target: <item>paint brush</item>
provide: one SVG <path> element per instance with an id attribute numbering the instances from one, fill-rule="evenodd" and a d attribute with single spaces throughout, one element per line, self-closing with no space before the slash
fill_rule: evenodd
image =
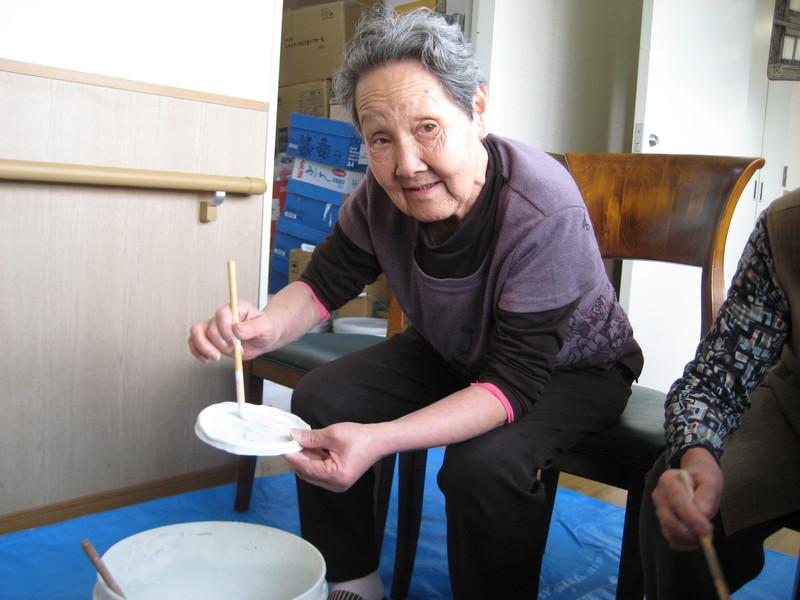
<path id="1" fill-rule="evenodd" d="M 729 591 L 713 544 L 710 535 L 700 535 L 700 541 L 710 573 L 712 577 L 718 596 L 720 600 L 729 600 Z M 680 480 L 692 499 L 694 498 L 694 493 L 691 484 L 685 471 L 680 470 L 678 474 Z"/>
<path id="2" fill-rule="evenodd" d="M 243 418 L 243 408 L 245 400 L 241 341 L 237 339 L 234 346 L 234 359 L 235 371 L 236 393 L 239 416 Z M 233 323 L 239 323 L 238 297 L 237 286 L 235 261 L 227 261 L 230 297 L 230 306 L 233 318 Z"/>
<path id="3" fill-rule="evenodd" d="M 110 590 L 122 598 L 126 598 L 122 591 L 112 576 L 110 572 L 100 556 L 92 544 L 87 538 L 81 542 L 81 546 Z"/>

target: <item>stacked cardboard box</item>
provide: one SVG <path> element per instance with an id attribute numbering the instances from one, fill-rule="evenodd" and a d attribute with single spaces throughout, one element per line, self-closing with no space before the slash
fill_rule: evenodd
<path id="1" fill-rule="evenodd" d="M 337 311 L 336 318 L 351 317 L 386 317 L 388 313 L 388 307 L 391 297 L 391 290 L 385 275 L 381 274 L 375 282 L 365 287 L 362 293 Z M 288 282 L 295 281 L 303 271 L 311 257 L 312 252 L 298 248 L 290 251 Z"/>
<path id="2" fill-rule="evenodd" d="M 284 3 L 285 9 L 282 25 L 277 121 L 276 152 L 285 152 L 288 135 L 290 114 L 295 113 L 328 118 L 331 96 L 331 78 L 338 64 L 345 45 L 352 35 L 359 18 L 370 8 L 371 2 L 303 0 L 293 0 Z"/>
<path id="3" fill-rule="evenodd" d="M 288 179 L 275 179 L 273 186 L 273 193 L 271 211 L 271 234 L 270 238 L 271 242 L 270 252 L 273 252 L 277 229 L 277 223 L 278 219 L 284 211 L 285 207 L 286 199 L 288 192 Z"/>
<path id="4" fill-rule="evenodd" d="M 335 1 L 284 11 L 281 38 L 281 61 L 279 79 L 280 86 L 330 79 L 339 62 L 346 43 L 352 36 L 358 21 L 367 8 L 364 4 L 348 1 Z"/>
<path id="5" fill-rule="evenodd" d="M 350 123 L 300 114 L 291 114 L 286 153 L 293 157 L 293 166 L 288 183 L 286 201 L 282 216 L 278 220 L 271 267 L 270 291 L 278 291 L 272 287 L 283 286 L 299 277 L 311 256 L 311 251 L 301 249 L 305 245 L 313 246 L 321 242 L 332 229 L 338 218 L 339 210 L 366 173 L 367 162 L 361 137 Z M 386 312 L 391 295 L 385 277 L 381 276 L 375 283 L 367 287 L 359 297 L 340 309 L 337 316 L 372 316 Z"/>
<path id="6" fill-rule="evenodd" d="M 331 96 L 331 79 L 346 43 L 352 35 L 358 20 L 369 7 L 370 2 L 351 0 L 332 1 L 320 0 L 285 0 L 281 39 L 281 57 L 276 124 L 276 164 L 274 181 L 272 234 L 269 291 L 273 293 L 287 284 L 288 278 L 288 251 L 297 241 L 297 231 L 283 219 L 286 202 L 290 201 L 291 209 L 287 215 L 303 227 L 309 227 L 309 220 L 321 218 L 329 224 L 337 215 L 342 196 L 352 192 L 360 177 L 348 177 L 346 172 L 317 158 L 307 161 L 303 158 L 295 165 L 295 156 L 286 153 L 293 114 L 328 119 Z M 327 189 L 339 195 L 338 205 L 329 194 L 321 197 L 306 190 L 299 191 L 296 185 L 289 191 L 290 175 L 293 170 L 298 174 L 293 178 L 318 185 L 328 183 Z M 325 215 L 319 215 L 314 200 L 331 207 Z M 322 231 L 329 231 L 329 227 L 310 226 Z"/>
<path id="7" fill-rule="evenodd" d="M 317 245 L 331 230 L 338 217 L 339 209 L 364 176 L 367 164 L 360 137 L 351 124 L 330 118 L 331 79 L 346 44 L 350 39 L 361 16 L 380 0 L 286 0 L 282 26 L 281 57 L 277 117 L 276 164 L 290 164 L 291 171 L 283 187 L 285 194 L 274 205 L 280 205 L 281 212 L 275 223 L 270 268 L 270 292 L 274 293 L 299 276 L 311 254 L 300 247 Z M 338 311 L 340 316 L 372 316 L 385 313 L 391 293 L 382 275 L 375 283 L 367 287 L 362 295 Z"/>
<path id="8" fill-rule="evenodd" d="M 283 211 L 288 193 L 289 172 L 293 166 L 292 157 L 286 154 L 291 115 L 300 114 L 328 118 L 331 98 L 331 78 L 346 43 L 352 34 L 358 19 L 369 7 L 362 1 L 285 0 L 282 25 L 281 56 L 276 123 L 276 163 L 273 184 L 271 255 L 274 251 L 278 220 Z M 270 280 L 270 291 L 285 286 L 287 281 L 285 269 L 288 256 L 272 264 L 276 276 Z"/>
<path id="9" fill-rule="evenodd" d="M 276 125 L 277 131 L 276 152 L 286 152 L 291 114 L 295 113 L 320 117 L 329 117 L 331 96 L 331 83 L 329 79 L 320 80 L 289 85 L 279 87 L 278 96 L 277 120 Z"/>
<path id="10" fill-rule="evenodd" d="M 351 124 L 341 121 L 293 113 L 290 118 L 290 133 L 287 145 L 287 153 L 298 158 L 304 158 L 321 163 L 331 167 L 364 172 L 367 166 L 367 158 L 361 136 Z"/>
<path id="11" fill-rule="evenodd" d="M 324 118 L 292 113 L 287 141 L 287 153 L 293 160 L 291 172 L 287 183 L 285 204 L 281 216 L 277 219 L 270 266 L 270 292 L 275 293 L 289 282 L 289 267 L 290 251 L 305 244 L 313 246 L 321 242 L 332 229 L 338 218 L 339 209 L 348 195 L 363 178 L 367 167 L 362 148 L 362 140 L 352 125 Z"/>

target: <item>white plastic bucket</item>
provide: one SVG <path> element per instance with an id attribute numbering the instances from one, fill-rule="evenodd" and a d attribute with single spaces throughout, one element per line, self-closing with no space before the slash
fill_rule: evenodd
<path id="1" fill-rule="evenodd" d="M 321 600 L 327 599 L 326 565 L 320 552 L 306 541 L 290 533 L 273 528 L 249 523 L 212 521 L 177 524 L 148 530 L 124 539 L 113 545 L 103 556 L 103 561 L 128 600 L 166 600 L 186 598 L 201 600 Z M 121 600 L 99 576 L 93 591 L 92 600 Z"/>
<path id="2" fill-rule="evenodd" d="M 335 333 L 342 333 L 365 334 L 386 337 L 388 324 L 387 319 L 362 317 L 346 317 L 333 320 L 333 329 Z"/>
<path id="3" fill-rule="evenodd" d="M 331 318 L 327 318 L 314 327 L 308 332 L 315 333 L 319 333 L 330 332 L 332 327 Z"/>

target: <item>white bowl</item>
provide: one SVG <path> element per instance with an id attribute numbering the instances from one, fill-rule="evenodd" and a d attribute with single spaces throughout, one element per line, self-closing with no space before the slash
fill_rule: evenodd
<path id="1" fill-rule="evenodd" d="M 199 600 L 321 600 L 327 599 L 326 564 L 319 551 L 303 539 L 282 530 L 248 523 L 214 521 L 177 524 L 144 531 L 124 539 L 113 545 L 103 556 L 103 560 L 121 590 L 129 600 L 164 600 L 188 598 Z M 93 591 L 92 600 L 121 600 L 99 576 Z"/>
<path id="2" fill-rule="evenodd" d="M 336 333 L 344 333 L 365 334 L 386 337 L 387 333 L 388 319 L 361 317 L 346 317 L 333 320 L 333 331 Z"/>

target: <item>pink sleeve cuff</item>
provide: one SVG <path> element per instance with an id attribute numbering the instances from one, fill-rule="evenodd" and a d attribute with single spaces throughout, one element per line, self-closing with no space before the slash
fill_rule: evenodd
<path id="1" fill-rule="evenodd" d="M 313 300 L 319 310 L 321 316 L 319 322 L 321 322 L 329 318 L 330 314 L 329 312 L 320 301 L 316 295 L 311 287 L 307 283 L 300 281 L 296 281 L 307 288 L 310 292 Z"/>
<path id="2" fill-rule="evenodd" d="M 500 400 L 506 412 L 507 418 L 507 423 L 510 423 L 514 421 L 514 412 L 506 396 L 498 387 L 491 383 L 485 382 L 474 382 L 470 385 L 484 388 Z"/>

